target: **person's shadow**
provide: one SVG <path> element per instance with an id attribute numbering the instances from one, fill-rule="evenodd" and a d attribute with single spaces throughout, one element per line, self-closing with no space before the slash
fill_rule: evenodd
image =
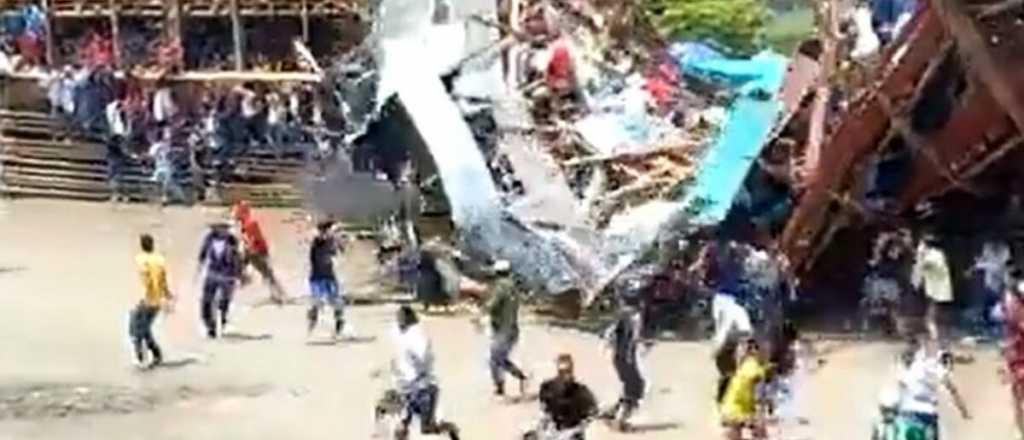
<path id="1" fill-rule="evenodd" d="M 378 339 L 373 336 L 354 336 L 352 337 L 317 340 L 313 340 L 306 342 L 306 345 L 311 346 L 326 346 L 349 345 L 369 344 L 374 342 Z"/>
<path id="2" fill-rule="evenodd" d="M 221 335 L 221 339 L 231 342 L 238 343 L 257 341 L 263 341 L 270 340 L 274 337 L 270 334 L 252 334 L 235 331 L 227 332 Z"/>
<path id="3" fill-rule="evenodd" d="M 174 370 L 183 368 L 195 364 L 199 364 L 199 359 L 192 357 L 183 358 L 166 361 L 154 365 L 150 365 L 140 370 L 142 372 L 152 372 L 158 370 Z"/>
<path id="4" fill-rule="evenodd" d="M 675 430 L 681 428 L 681 424 L 673 422 L 656 422 L 654 423 L 650 423 L 634 424 L 630 425 L 626 432 L 628 434 L 641 434 L 653 432 L 666 431 Z"/>

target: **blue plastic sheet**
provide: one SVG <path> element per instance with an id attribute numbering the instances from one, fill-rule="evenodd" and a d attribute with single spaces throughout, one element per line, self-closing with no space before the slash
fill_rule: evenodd
<path id="1" fill-rule="evenodd" d="M 763 52 L 747 60 L 728 59 L 724 58 L 699 60 L 684 66 L 684 70 L 698 72 L 703 76 L 737 89 L 738 94 L 728 110 L 726 121 L 715 141 L 700 162 L 698 175 L 684 197 L 683 205 L 689 209 L 692 216 L 687 220 L 694 225 L 713 225 L 722 221 L 730 209 L 753 163 L 759 155 L 774 127 L 783 107 L 777 96 L 781 88 L 788 63 L 787 58 L 772 52 Z"/>

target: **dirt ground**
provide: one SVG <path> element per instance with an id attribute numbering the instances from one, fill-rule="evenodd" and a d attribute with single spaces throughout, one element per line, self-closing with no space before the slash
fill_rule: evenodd
<path id="1" fill-rule="evenodd" d="M 198 244 L 205 224 L 223 213 L 192 209 L 26 201 L 0 201 L 0 386 L 0 440 L 84 438 L 129 439 L 368 439 L 372 433 L 371 404 L 388 383 L 370 374 L 387 362 L 390 350 L 388 337 L 394 305 L 368 306 L 349 309 L 358 339 L 352 343 L 307 345 L 302 306 L 257 306 L 267 293 L 258 282 L 237 294 L 236 337 L 210 342 L 200 336 L 197 291 L 193 275 Z M 536 403 L 513 404 L 492 400 L 485 365 L 485 341 L 464 317 L 430 316 L 425 321 L 437 355 L 444 414 L 460 425 L 469 440 L 509 439 L 536 414 Z M 830 440 L 867 440 L 878 394 L 890 377 L 896 346 L 878 343 L 832 343 L 828 363 L 801 389 L 811 426 L 802 432 L 792 431 L 784 437 Z M 657 345 L 646 360 L 651 391 L 638 420 L 644 432 L 616 435 L 597 425 L 590 432 L 591 439 L 717 439 L 712 420 L 713 367 L 707 343 L 664 342 Z M 139 283 L 133 264 L 138 233 L 152 232 L 169 260 L 173 289 L 180 298 L 176 312 L 157 321 L 157 336 L 164 346 L 169 366 L 144 373 L 131 368 L 126 332 L 128 310 L 139 298 Z M 1008 395 L 996 374 L 997 358 L 994 348 L 970 349 L 976 361 L 958 367 L 955 374 L 975 417 L 962 422 L 947 402 L 942 405 L 944 439 L 1011 439 Z M 612 402 L 618 388 L 610 363 L 594 336 L 528 322 L 515 357 L 539 378 L 548 375 L 555 354 L 566 351 L 577 357 L 578 375 L 606 402 Z M 276 270 L 293 295 L 304 294 L 305 252 L 300 226 L 288 221 L 294 213 L 283 211 L 258 211 L 270 238 Z M 364 255 L 353 255 L 343 270 L 356 290 L 373 286 Z"/>

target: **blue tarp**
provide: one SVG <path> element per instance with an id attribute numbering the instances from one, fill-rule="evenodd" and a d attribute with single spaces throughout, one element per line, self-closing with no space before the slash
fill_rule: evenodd
<path id="1" fill-rule="evenodd" d="M 698 59 L 691 61 L 679 59 L 682 70 L 731 86 L 737 90 L 737 96 L 729 107 L 726 120 L 715 141 L 700 162 L 698 175 L 684 197 L 684 206 L 693 211 L 689 222 L 697 226 L 717 224 L 725 218 L 751 167 L 766 143 L 782 110 L 782 105 L 777 96 L 781 88 L 788 63 L 787 57 L 768 51 L 746 60 L 721 58 Z"/>

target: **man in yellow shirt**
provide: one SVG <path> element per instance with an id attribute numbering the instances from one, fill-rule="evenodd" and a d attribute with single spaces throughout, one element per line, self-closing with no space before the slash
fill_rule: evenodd
<path id="1" fill-rule="evenodd" d="M 752 339 L 748 339 L 741 349 L 742 353 L 739 366 L 729 383 L 721 403 L 721 419 L 726 431 L 726 440 L 740 440 L 744 429 L 749 428 L 753 430 L 755 438 L 765 438 L 764 427 L 757 421 L 757 386 L 765 380 L 768 372 L 765 364 L 761 359 L 757 343 Z"/>
<path id="2" fill-rule="evenodd" d="M 136 263 L 140 273 L 144 291 L 144 296 L 131 314 L 129 333 L 134 347 L 137 365 L 141 367 L 145 365 L 145 350 L 149 350 L 152 356 L 152 360 L 148 367 L 154 367 L 162 363 L 162 352 L 152 333 L 152 326 L 164 302 L 173 298 L 168 287 L 165 258 L 155 251 L 154 238 L 148 234 L 143 234 L 140 238 L 140 245 L 142 252 L 136 256 Z"/>

